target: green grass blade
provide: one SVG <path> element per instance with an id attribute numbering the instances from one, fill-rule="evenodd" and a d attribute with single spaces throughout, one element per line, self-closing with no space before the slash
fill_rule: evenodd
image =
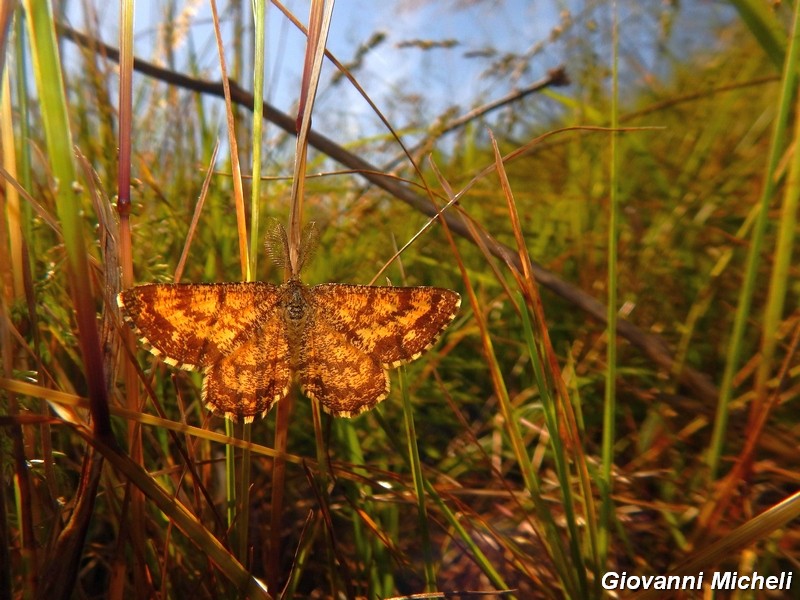
<path id="1" fill-rule="evenodd" d="M 798 52 L 798 44 L 795 35 L 791 41 L 790 49 L 783 73 L 781 92 L 778 98 L 777 113 L 775 120 L 767 167 L 763 178 L 764 184 L 759 203 L 759 211 L 754 225 L 743 283 L 739 297 L 721 385 L 712 438 L 706 461 L 709 469 L 709 477 L 712 482 L 716 478 L 725 441 L 729 410 L 729 404 L 733 394 L 733 380 L 740 364 L 744 336 L 747 323 L 751 315 L 751 307 L 768 219 L 768 212 L 773 198 L 776 185 L 775 176 L 785 145 L 786 132 L 791 112 L 791 102 L 796 90 Z M 795 6 L 795 25 L 797 22 L 797 6 Z"/>
<path id="2" fill-rule="evenodd" d="M 474 541 L 467 530 L 453 511 L 450 509 L 431 483 L 427 480 L 423 480 L 427 496 L 434 501 L 440 510 L 442 515 L 456 533 L 458 538 L 469 548 L 471 554 L 471 558 L 476 562 L 492 583 L 499 590 L 507 590 L 508 586 L 493 564 Z"/>
<path id="3" fill-rule="evenodd" d="M 780 24 L 768 4 L 760 0 L 730 0 L 731 4 L 735 7 L 739 15 L 777 69 L 781 69 L 784 64 L 784 59 L 786 51 L 786 39 Z M 796 70 L 797 63 L 794 63 Z"/>
<path id="4" fill-rule="evenodd" d="M 250 259 L 250 271 L 251 277 L 256 277 L 257 271 L 257 260 L 260 243 L 259 230 L 261 198 L 260 194 L 261 174 L 261 152 L 263 133 L 263 120 L 261 116 L 264 97 L 265 37 L 264 25 L 266 20 L 265 0 L 253 0 L 252 5 L 255 29 L 254 33 L 253 100 L 252 163 L 251 198 Z"/>
<path id="5" fill-rule="evenodd" d="M 616 408 L 617 346 L 618 262 L 618 243 L 620 223 L 619 194 L 619 133 L 612 131 L 610 135 L 610 196 L 607 261 L 608 274 L 607 285 L 606 365 L 604 399 L 602 439 L 601 475 L 598 481 L 601 500 L 598 534 L 598 548 L 600 567 L 603 570 L 609 551 L 611 522 L 613 518 L 614 504 L 612 497 L 614 482 L 613 477 Z M 612 73 L 611 110 L 610 121 L 612 130 L 618 128 L 619 78 L 618 74 L 619 52 L 619 28 L 617 8 L 615 1 L 612 19 Z"/>
<path id="6" fill-rule="evenodd" d="M 458 515 L 450 508 L 431 482 L 426 478 L 422 479 L 427 499 L 433 501 L 439 509 L 444 520 L 448 523 L 455 533 L 455 537 L 463 543 L 469 550 L 471 557 L 498 590 L 508 589 L 507 585 L 498 571 L 480 547 L 472 538 L 467 528 L 462 521 L 462 516 Z M 394 440 L 396 433 L 379 413 L 375 415 L 382 428 L 387 434 L 387 439 Z M 400 451 L 399 439 L 394 445 L 398 455 L 407 463 L 408 457 Z"/>
<path id="7" fill-rule="evenodd" d="M 411 469 L 415 493 L 417 500 L 419 528 L 422 539 L 423 559 L 426 584 L 426 591 L 431 592 L 436 590 L 436 579 L 434 571 L 433 558 L 426 505 L 425 484 L 425 479 L 419 459 L 419 453 L 413 415 L 413 409 L 407 387 L 405 368 L 401 367 L 398 371 L 401 393 L 403 401 L 403 408 L 408 456 L 408 461 Z"/>
<path id="8" fill-rule="evenodd" d="M 395 590 L 395 580 L 393 572 L 393 565 L 388 558 L 382 536 L 389 540 L 396 539 L 397 532 L 396 527 L 399 512 L 396 504 L 380 505 L 371 499 L 372 490 L 370 486 L 356 482 L 352 487 L 345 488 L 353 510 L 353 519 L 352 538 L 362 565 L 366 568 L 361 574 L 362 579 L 368 580 L 372 596 L 383 597 L 391 596 Z M 366 466 L 365 458 L 357 432 L 357 428 L 352 420 L 336 419 L 333 423 L 338 441 L 345 451 L 348 462 L 354 465 L 354 469 L 359 476 L 370 479 L 374 477 Z M 365 526 L 364 520 L 368 518 L 371 522 L 371 527 Z M 375 534 L 370 535 L 370 528 L 375 529 Z M 379 514 L 376 510 L 376 506 L 381 506 Z M 377 531 L 382 524 L 382 531 Z"/>
<path id="9" fill-rule="evenodd" d="M 73 160 L 73 149 L 65 90 L 50 4 L 45 0 L 25 0 L 25 5 L 34 71 L 51 173 L 55 180 L 56 207 L 61 224 L 67 258 L 70 284 L 69 288 L 78 323 L 79 339 L 91 404 L 95 432 L 109 442 L 113 439 L 109 417 L 107 392 L 103 375 L 104 364 L 97 327 L 96 311 L 83 232 L 81 193 L 76 190 L 76 172 Z"/>
<path id="10" fill-rule="evenodd" d="M 565 513 L 565 519 L 569 533 L 570 561 L 562 547 L 561 537 L 552 513 L 537 487 L 536 494 L 532 494 L 538 517 L 543 524 L 546 537 L 545 541 L 563 584 L 571 597 L 578 595 L 585 596 L 589 593 L 585 564 L 580 547 L 580 536 L 577 516 L 575 512 L 575 500 L 572 490 L 572 484 L 568 458 L 560 436 L 561 426 L 558 410 L 549 388 L 544 365 L 540 359 L 540 353 L 535 340 L 531 321 L 527 309 L 522 309 L 521 314 L 524 333 L 536 383 L 540 392 L 545 422 L 550 433 L 549 440 L 563 497 L 563 506 Z M 520 306 L 525 307 L 523 294 L 519 292 Z"/>
<path id="11" fill-rule="evenodd" d="M 771 275 L 764 318 L 761 347 L 761 358 L 756 381 L 756 407 L 759 411 L 766 398 L 767 383 L 773 368 L 773 363 L 778 340 L 778 328 L 783 314 L 789 282 L 792 254 L 794 247 L 798 205 L 800 194 L 800 148 L 800 105 L 800 90 L 795 90 L 795 123 L 794 138 L 790 144 L 796 149 L 792 154 L 779 220 L 779 228 L 773 269 Z M 789 53 L 788 64 L 796 64 L 800 57 L 800 43 L 796 40 L 800 32 L 800 1 L 795 6 L 795 18 Z"/>

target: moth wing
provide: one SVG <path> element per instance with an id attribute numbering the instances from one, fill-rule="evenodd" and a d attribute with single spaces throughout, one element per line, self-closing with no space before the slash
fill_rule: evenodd
<path id="1" fill-rule="evenodd" d="M 330 327 L 340 333 L 354 346 L 371 356 L 375 356 L 385 368 L 391 368 L 414 360 L 432 346 L 457 313 L 460 303 L 460 295 L 451 290 L 432 287 L 412 287 L 366 286 L 339 284 L 323 284 L 312 287 L 316 312 L 323 315 Z"/>
<path id="2" fill-rule="evenodd" d="M 388 375 L 378 359 L 352 344 L 346 336 L 332 327 L 324 319 L 312 319 L 307 326 L 298 372 L 299 383 L 306 395 L 319 401 L 326 411 L 338 417 L 353 417 L 373 407 L 388 396 L 389 388 Z"/>
<path id="3" fill-rule="evenodd" d="M 204 403 L 210 410 L 223 413 L 229 419 L 236 420 L 243 418 L 245 422 L 251 422 L 255 416 L 266 414 L 274 403 L 286 397 L 289 391 L 292 378 L 289 355 L 289 342 L 286 329 L 278 312 L 274 310 L 270 318 L 255 329 L 245 342 L 238 346 L 233 351 L 204 369 L 202 396 Z"/>
<path id="4" fill-rule="evenodd" d="M 148 284 L 134 287 L 120 293 L 117 298 L 123 317 L 139 334 L 144 342 L 154 354 L 162 356 L 165 362 L 180 368 L 192 370 L 202 369 L 218 361 L 243 344 L 258 326 L 272 317 L 279 300 L 278 287 L 271 284 L 258 282 L 210 284 Z"/>

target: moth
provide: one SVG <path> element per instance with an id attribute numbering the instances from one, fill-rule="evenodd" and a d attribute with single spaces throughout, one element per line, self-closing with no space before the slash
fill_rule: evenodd
<path id="1" fill-rule="evenodd" d="M 279 285 L 263 282 L 248 282 L 205 284 L 145 284 L 123 291 L 116 298 L 123 316 L 150 351 L 174 367 L 203 372 L 202 398 L 206 407 L 230 419 L 251 422 L 257 414 L 264 416 L 275 403 L 286 397 L 293 382 L 297 382 L 306 395 L 318 401 L 327 412 L 338 417 L 352 417 L 374 407 L 388 396 L 390 385 L 388 370 L 414 360 L 432 346 L 456 315 L 460 305 L 460 294 L 444 288 L 351 285 L 331 283 L 310 286 L 301 282 L 299 273 L 313 251 L 316 231 L 313 226 L 307 229 L 296 268 L 290 265 L 286 232 L 279 224 L 269 236 L 282 247 L 281 260 L 289 273 L 286 281 Z"/>

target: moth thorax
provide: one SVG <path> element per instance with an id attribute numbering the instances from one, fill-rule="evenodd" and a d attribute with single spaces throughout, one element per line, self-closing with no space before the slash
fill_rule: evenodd
<path id="1" fill-rule="evenodd" d="M 302 285 L 297 282 L 289 282 L 289 288 L 285 306 L 285 311 L 288 323 L 294 326 L 298 326 L 302 324 L 307 314 L 307 303 L 302 291 Z"/>

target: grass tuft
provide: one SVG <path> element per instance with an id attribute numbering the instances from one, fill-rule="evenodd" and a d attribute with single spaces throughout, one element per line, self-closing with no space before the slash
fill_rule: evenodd
<path id="1" fill-rule="evenodd" d="M 120 51 L 98 42 L 107 31 L 98 6 L 86 2 L 88 32 L 56 25 L 48 2 L 25 0 L 13 27 L 0 9 L 0 31 L 8 31 L 0 90 L 0 369 L 0 597 L 333 597 L 400 598 L 478 592 L 510 598 L 601 598 L 606 571 L 653 575 L 751 569 L 770 576 L 798 565 L 797 398 L 800 391 L 797 247 L 798 159 L 798 3 L 734 2 L 735 12 L 701 3 L 619 3 L 617 22 L 602 2 L 589 1 L 580 13 L 568 13 L 537 45 L 512 35 L 496 47 L 474 48 L 469 33 L 390 43 L 403 15 L 346 57 L 347 7 L 315 3 L 308 29 L 287 7 L 255 2 L 253 14 L 235 4 L 210 13 L 206 27 L 185 10 L 178 25 L 167 10 L 155 28 L 157 55 L 143 57 L 127 1 L 121 6 Z M 296 265 L 303 223 L 317 222 L 320 248 L 301 276 L 309 284 L 328 281 L 449 287 L 462 293 L 461 312 L 431 350 L 396 374 L 389 399 L 355 420 L 333 420 L 298 395 L 247 427 L 227 425 L 200 403 L 201 374 L 172 369 L 144 353 L 123 327 L 112 298 L 133 282 L 283 280 L 279 265 L 260 259 L 265 217 L 290 225 Z M 415 80 L 446 81 L 457 52 L 482 67 L 445 102 L 410 94 Z M 374 61 L 411 61 L 412 52 L 424 57 L 413 81 L 373 76 Z M 308 34 L 312 49 L 294 81 L 271 76 Z M 301 117 L 263 102 L 298 97 Z M 271 18 L 285 26 L 279 55 L 273 55 Z M 564 65 L 538 78 L 554 55 Z"/>

